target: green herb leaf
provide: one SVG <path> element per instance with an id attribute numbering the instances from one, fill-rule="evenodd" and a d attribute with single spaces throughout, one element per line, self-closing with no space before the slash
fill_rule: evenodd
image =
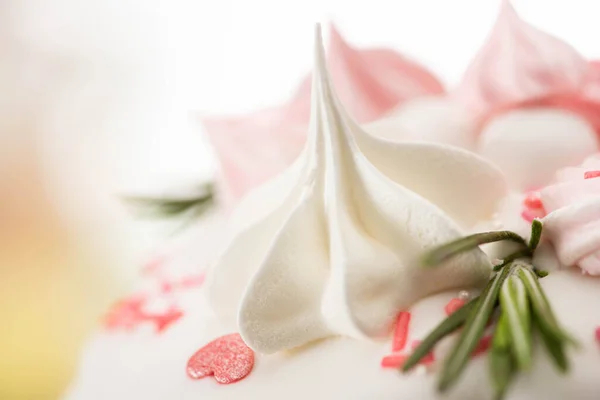
<path id="1" fill-rule="evenodd" d="M 464 324 L 470 312 L 475 305 L 479 297 L 476 297 L 467 303 L 462 307 L 450 315 L 439 324 L 420 344 L 412 353 L 403 365 L 402 370 L 403 372 L 407 372 L 418 364 L 422 358 L 426 356 L 441 339 L 455 331 Z"/>
<path id="2" fill-rule="evenodd" d="M 530 368 L 532 360 L 532 352 L 531 335 L 529 307 L 526 289 L 524 285 L 517 276 L 512 275 L 507 278 L 502 286 L 500 293 L 500 302 L 505 323 L 511 339 L 511 348 L 519 369 L 526 370 Z"/>
<path id="3" fill-rule="evenodd" d="M 543 227 L 543 225 L 541 221 L 537 219 L 534 219 L 531 226 L 531 231 L 530 240 L 528 245 L 529 249 L 533 252 L 537 247 L 540 241 Z"/>
<path id="4" fill-rule="evenodd" d="M 535 325 L 538 329 L 543 342 L 559 370 L 564 373 L 568 370 L 568 362 L 565 351 L 565 346 L 567 343 L 576 344 L 575 340 L 562 330 L 557 321 L 536 276 L 532 271 L 529 265 L 518 269 L 518 274 L 525 286 L 531 303 L 533 312 Z"/>
<path id="5" fill-rule="evenodd" d="M 469 360 L 473 351 L 482 337 L 487 323 L 498 301 L 499 293 L 501 287 L 504 281 L 509 275 L 511 268 L 505 268 L 493 278 L 486 287 L 466 320 L 464 328 L 456 343 L 445 361 L 440 375 L 440 379 L 438 385 L 438 390 L 443 392 L 455 383 Z"/>
<path id="6" fill-rule="evenodd" d="M 504 396 L 513 376 L 516 371 L 516 366 L 510 350 L 510 336 L 508 329 L 506 317 L 504 313 L 500 316 L 493 336 L 489 359 L 490 372 L 496 400 L 501 400 Z"/>
<path id="7" fill-rule="evenodd" d="M 543 278 L 547 276 L 548 276 L 549 273 L 548 272 L 544 270 L 540 270 L 536 268 L 535 270 L 534 268 L 534 272 L 538 278 Z"/>
<path id="8" fill-rule="evenodd" d="M 539 324 L 544 327 L 546 332 L 555 336 L 557 339 L 562 340 L 576 344 L 576 341 L 563 331 L 563 330 L 559 325 L 553 313 L 549 303 L 538 280 L 536 275 L 532 271 L 532 266 L 523 263 L 517 271 L 518 274 L 525 286 L 529 297 L 531 301 L 532 308 Z"/>
<path id="9" fill-rule="evenodd" d="M 135 197 L 132 196 L 124 197 L 124 201 L 140 216 L 148 218 L 168 218 L 182 215 L 194 211 L 194 215 L 199 215 L 208 209 L 214 202 L 214 197 L 211 185 L 206 185 L 203 189 L 203 194 L 197 196 L 185 198 L 177 198 Z"/>
<path id="10" fill-rule="evenodd" d="M 535 315 L 534 320 L 544 344 L 555 364 L 560 372 L 565 373 L 569 370 L 568 360 L 565 353 L 565 342 L 563 339 L 559 338 L 552 332 L 547 329 L 547 325 L 543 323 L 540 323 L 540 319 L 538 315 Z"/>
<path id="11" fill-rule="evenodd" d="M 520 258 L 526 257 L 530 257 L 532 255 L 530 250 L 528 249 L 522 249 L 515 252 L 504 258 L 502 263 L 498 265 L 494 266 L 493 271 L 496 272 L 500 270 L 514 261 Z"/>
<path id="12" fill-rule="evenodd" d="M 527 244 L 521 236 L 511 231 L 498 231 L 494 232 L 488 232 L 475 234 L 464 237 L 438 247 L 429 252 L 424 256 L 422 261 L 425 266 L 435 266 L 455 256 L 460 253 L 473 249 L 483 244 L 506 240 L 515 242 L 527 246 Z"/>

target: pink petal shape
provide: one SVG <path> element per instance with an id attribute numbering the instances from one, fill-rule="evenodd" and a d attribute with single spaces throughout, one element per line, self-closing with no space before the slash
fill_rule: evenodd
<path id="1" fill-rule="evenodd" d="M 299 154 L 304 143 L 310 108 L 310 75 L 304 80 L 288 104 L 241 117 L 221 118 L 208 118 L 203 121 L 208 135 L 214 146 L 220 163 L 221 192 L 226 203 L 233 203 L 249 190 L 272 177 L 289 165 Z M 429 72 L 419 65 L 401 56 L 392 50 L 380 49 L 358 50 L 347 44 L 337 30 L 332 25 L 330 49 L 328 59 L 334 83 L 339 92 L 341 99 L 352 115 L 360 122 L 366 122 L 380 117 L 404 101 L 419 96 L 444 93 L 443 85 Z"/>
<path id="2" fill-rule="evenodd" d="M 584 84 L 588 70 L 587 62 L 571 46 L 556 38 L 535 28 L 520 19 L 508 0 L 504 0 L 498 19 L 487 41 L 469 67 L 456 93 L 458 99 L 477 111 L 484 112 L 502 105 L 534 98 L 539 98 L 554 94 L 578 92 Z"/>
<path id="3" fill-rule="evenodd" d="M 544 207 L 550 212 L 543 220 L 545 234 L 552 241 L 558 256 L 562 264 L 568 266 L 577 265 L 586 273 L 600 276 L 600 178 L 586 178 L 590 172 L 600 171 L 600 157 L 596 156 L 587 159 L 580 166 L 567 168 L 558 173 L 558 182 L 541 190 L 541 196 Z"/>

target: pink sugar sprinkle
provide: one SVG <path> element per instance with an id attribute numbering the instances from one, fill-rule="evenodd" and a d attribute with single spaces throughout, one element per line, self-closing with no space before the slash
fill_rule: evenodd
<path id="1" fill-rule="evenodd" d="M 591 170 L 593 171 L 586 171 L 584 174 L 584 179 L 590 179 L 600 177 L 600 171 L 596 170 Z"/>
<path id="2" fill-rule="evenodd" d="M 523 202 L 524 206 L 529 209 L 538 209 L 543 208 L 543 204 L 540 197 L 538 192 L 529 192 L 525 198 Z"/>
<path id="3" fill-rule="evenodd" d="M 460 309 L 465 304 L 465 300 L 457 298 L 453 298 L 446 304 L 445 309 L 446 315 L 450 315 Z"/>
<path id="4" fill-rule="evenodd" d="M 381 367 L 384 368 L 400 368 L 408 358 L 408 356 L 407 355 L 399 354 L 394 354 L 383 357 L 381 361 Z"/>
<path id="5" fill-rule="evenodd" d="M 491 341 L 492 337 L 491 336 L 487 336 L 482 338 L 474 350 L 473 349 L 472 356 L 473 358 L 478 356 L 484 353 L 489 349 L 491 345 Z"/>
<path id="6" fill-rule="evenodd" d="M 598 326 L 595 331 L 595 338 L 598 343 L 600 343 L 600 326 Z"/>
<path id="7" fill-rule="evenodd" d="M 406 344 L 409 332 L 409 325 L 411 317 L 411 313 L 403 311 L 399 313 L 395 327 L 394 335 L 392 345 L 392 351 L 397 352 L 403 350 Z"/>
<path id="8" fill-rule="evenodd" d="M 526 209 L 521 212 L 521 217 L 526 221 L 530 223 L 535 219 L 535 215 L 534 214 L 531 210 L 527 209 Z"/>

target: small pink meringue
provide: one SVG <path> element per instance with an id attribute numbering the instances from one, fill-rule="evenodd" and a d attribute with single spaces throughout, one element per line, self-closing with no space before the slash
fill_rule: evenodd
<path id="1" fill-rule="evenodd" d="M 205 128 L 217 154 L 220 165 L 220 190 L 225 204 L 232 204 L 249 190 L 272 177 L 289 165 L 299 154 L 304 144 L 310 106 L 310 76 L 304 79 L 298 90 L 288 104 L 241 117 L 209 118 L 203 120 Z M 444 87 L 437 78 L 421 66 L 403 57 L 392 50 L 382 49 L 356 50 L 347 43 L 332 25 L 328 60 L 334 83 L 346 108 L 360 122 L 367 122 L 382 116 L 399 104 L 411 98 L 444 92 Z"/>
<path id="2" fill-rule="evenodd" d="M 541 197 L 544 207 L 549 213 L 543 220 L 546 234 L 555 246 L 559 258 L 562 264 L 568 266 L 577 265 L 586 273 L 593 275 L 600 275 L 600 153 L 585 160 L 579 167 L 572 167 L 561 170 L 557 175 L 557 182 L 541 190 Z"/>
<path id="3" fill-rule="evenodd" d="M 585 81 L 588 68 L 587 62 L 574 48 L 562 41 L 532 26 L 521 20 L 508 0 L 503 0 L 500 15 L 486 43 L 470 65 L 456 93 L 459 99 L 477 111 L 484 112 L 506 104 L 557 94 L 576 92 L 581 89 Z"/>
<path id="4" fill-rule="evenodd" d="M 477 137 L 477 151 L 495 163 L 505 172 L 512 187 L 520 191 L 548 185 L 557 171 L 567 166 L 576 165 L 599 150 L 598 135 L 600 131 L 600 103 L 590 95 L 596 84 L 600 95 L 600 70 L 595 63 L 589 63 L 568 44 L 532 26 L 520 19 L 508 0 L 504 0 L 496 24 L 487 41 L 468 69 L 463 80 L 454 95 L 455 100 L 476 112 L 477 123 L 474 133 Z"/>

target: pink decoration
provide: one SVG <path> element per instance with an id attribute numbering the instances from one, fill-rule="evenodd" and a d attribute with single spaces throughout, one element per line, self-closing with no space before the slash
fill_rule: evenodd
<path id="1" fill-rule="evenodd" d="M 403 354 L 394 354 L 383 357 L 381 361 L 381 367 L 384 368 L 393 368 L 397 369 L 402 367 L 404 363 L 408 358 L 408 356 Z"/>
<path id="2" fill-rule="evenodd" d="M 145 292 L 132 295 L 116 303 L 105 316 L 103 322 L 105 328 L 110 331 L 123 330 L 130 331 L 144 324 L 153 324 L 158 334 L 165 331 L 173 324 L 183 317 L 184 313 L 178 303 L 177 293 L 199 287 L 204 283 L 205 273 L 193 274 L 178 278 L 168 278 L 164 275 L 163 267 L 166 260 L 161 257 L 153 259 L 142 267 L 142 275 L 149 278 L 154 288 Z M 157 300 L 165 305 L 160 311 L 149 310 L 149 306 Z"/>
<path id="3" fill-rule="evenodd" d="M 246 345 L 240 335 L 236 333 L 223 336 L 209 343 L 196 352 L 189 360 L 187 364 L 187 375 L 193 379 L 200 379 L 209 376 L 213 376 L 218 383 L 225 384 L 231 384 L 245 378 L 253 369 L 255 356 L 253 351 Z"/>
<path id="4" fill-rule="evenodd" d="M 595 339 L 599 344 L 600 342 L 600 326 L 596 328 L 595 333 Z"/>
<path id="5" fill-rule="evenodd" d="M 584 174 L 584 179 L 590 179 L 600 177 L 600 171 L 596 170 L 592 171 L 586 171 Z"/>
<path id="6" fill-rule="evenodd" d="M 524 208 L 521 213 L 522 218 L 529 223 L 533 222 L 534 219 L 539 218 L 543 218 L 546 214 L 543 204 L 541 200 L 539 191 L 528 191 L 523 202 L 523 206 Z"/>
<path id="7" fill-rule="evenodd" d="M 556 38 L 539 30 L 520 19 L 508 0 L 504 0 L 498 19 L 487 41 L 469 67 L 457 92 L 458 98 L 474 109 L 485 113 L 508 104 L 518 103 L 532 99 L 542 99 L 548 96 L 577 92 L 581 89 L 588 78 L 589 66 L 585 59 L 571 46 Z"/>
<path id="8" fill-rule="evenodd" d="M 594 176 L 596 172 L 600 171 L 600 154 L 586 159 L 581 166 L 568 168 L 560 171 L 557 176 L 557 182 L 543 189 L 541 195 L 544 206 L 549 213 L 544 219 L 544 231 L 553 243 L 560 261 L 565 266 L 577 265 L 586 273 L 596 275 L 600 274 L 600 179 L 585 179 Z"/>
<path id="9" fill-rule="evenodd" d="M 403 350 L 406 344 L 409 333 L 409 327 L 411 316 L 411 312 L 400 312 L 398 315 L 393 338 L 392 349 L 393 352 L 397 352 Z"/>
<path id="10" fill-rule="evenodd" d="M 311 88 L 310 76 L 305 78 L 290 102 L 281 106 L 240 117 L 220 118 L 207 118 L 202 121 L 218 155 L 221 177 L 221 190 L 226 203 L 232 204 L 249 190 L 272 177 L 289 165 L 299 154 L 304 144 L 309 117 Z M 382 116 L 402 102 L 415 97 L 445 92 L 442 84 L 430 73 L 422 67 L 391 50 L 383 49 L 358 50 L 350 46 L 332 25 L 328 62 L 334 84 L 342 101 L 351 115 L 360 122 L 367 122 Z"/>
<path id="11" fill-rule="evenodd" d="M 146 311 L 144 308 L 149 298 L 136 295 L 118 302 L 104 318 L 104 325 L 107 330 L 131 330 L 144 323 L 154 324 L 157 333 L 163 332 L 175 322 L 183 316 L 183 312 L 175 306 L 171 306 L 164 311 L 155 313 Z"/>
<path id="12" fill-rule="evenodd" d="M 464 306 L 465 302 L 465 300 L 457 298 L 453 298 L 446 304 L 445 308 L 445 312 L 448 316 L 452 314 L 457 311 Z"/>
<path id="13" fill-rule="evenodd" d="M 492 337 L 490 336 L 484 336 L 480 341 L 472 353 L 472 357 L 474 358 L 485 353 L 490 348 L 491 344 Z"/>

